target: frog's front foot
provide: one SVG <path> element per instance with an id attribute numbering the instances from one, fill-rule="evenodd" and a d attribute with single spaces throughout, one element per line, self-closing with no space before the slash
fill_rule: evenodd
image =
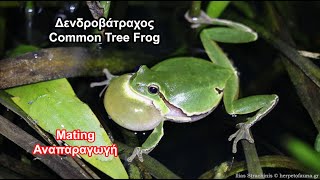
<path id="1" fill-rule="evenodd" d="M 152 151 L 152 147 L 151 149 L 144 149 L 140 147 L 136 147 L 133 152 L 131 156 L 128 158 L 127 159 L 128 162 L 132 162 L 135 157 L 138 156 L 138 159 L 142 162 L 143 162 L 143 158 L 142 154 L 147 154 L 151 152 Z"/>
<path id="2" fill-rule="evenodd" d="M 251 143 L 254 143 L 254 141 L 249 130 L 250 130 L 251 124 L 243 123 L 239 123 L 238 125 L 237 123 L 237 128 L 239 128 L 240 129 L 233 134 L 229 136 L 228 140 L 231 141 L 233 139 L 234 139 L 232 151 L 234 153 L 238 152 L 237 151 L 237 145 L 238 141 L 243 140 L 243 139 L 247 140 Z"/>
<path id="3" fill-rule="evenodd" d="M 101 86 L 109 85 L 112 78 L 113 79 L 114 77 L 118 77 L 110 73 L 108 69 L 103 69 L 103 73 L 104 73 L 107 79 L 107 80 L 100 82 L 94 82 L 90 84 L 91 89 L 92 87 Z"/>
<path id="4" fill-rule="evenodd" d="M 110 83 L 110 82 L 113 78 L 118 77 L 110 73 L 108 69 L 103 69 L 103 73 L 104 73 L 107 79 L 107 80 L 100 82 L 94 82 L 90 84 L 91 89 L 92 88 L 98 86 L 105 86 L 103 90 L 100 92 L 99 97 L 101 97 L 103 93 L 106 89 Z"/>

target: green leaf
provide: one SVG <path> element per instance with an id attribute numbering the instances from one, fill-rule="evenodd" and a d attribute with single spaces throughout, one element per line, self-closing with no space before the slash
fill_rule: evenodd
<path id="1" fill-rule="evenodd" d="M 31 52 L 39 50 L 39 48 L 35 46 L 31 45 L 20 45 L 11 50 L 7 52 L 7 56 L 10 57 L 15 57 L 25 53 Z"/>
<path id="2" fill-rule="evenodd" d="M 216 27 L 214 28 L 209 28 L 204 30 L 207 35 L 207 37 L 214 41 L 226 43 L 246 43 L 251 42 L 256 40 L 257 38 L 256 34 L 249 32 L 237 29 L 224 27 Z"/>
<path id="3" fill-rule="evenodd" d="M 300 140 L 291 138 L 287 142 L 287 148 L 292 155 L 293 156 L 305 166 L 310 169 L 316 172 L 316 173 L 320 173 L 320 153 L 315 151 L 313 148 Z"/>
<path id="4" fill-rule="evenodd" d="M 36 121 L 36 124 L 46 131 L 54 135 L 55 135 L 57 129 L 65 129 L 69 132 L 79 129 L 82 132 L 95 132 L 96 137 L 94 142 L 91 143 L 84 140 L 66 140 L 65 142 L 70 146 L 111 146 L 112 143 L 107 134 L 94 114 L 87 104 L 83 103 L 80 99 L 78 99 L 67 79 L 58 79 L 55 80 L 44 82 L 18 87 L 5 90 L 8 93 L 13 96 L 12 100 L 32 118 Z M 81 155 L 81 157 L 101 171 L 113 178 L 129 178 L 126 171 L 118 156 L 118 157 L 99 155 L 93 154 L 91 158 L 87 155 Z"/>
<path id="5" fill-rule="evenodd" d="M 228 5 L 229 5 L 230 1 L 210 1 L 207 7 L 206 11 L 207 15 L 208 15 L 212 18 L 216 18 L 220 16 Z"/>
<path id="6" fill-rule="evenodd" d="M 104 10 L 104 16 L 107 20 L 109 13 L 111 3 L 111 1 L 100 1 L 100 3 Z"/>

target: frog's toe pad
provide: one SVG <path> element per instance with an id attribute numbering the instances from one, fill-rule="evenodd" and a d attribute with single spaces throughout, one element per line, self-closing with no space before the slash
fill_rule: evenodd
<path id="1" fill-rule="evenodd" d="M 131 156 L 128 158 L 127 159 L 128 162 L 132 162 L 135 157 L 138 156 L 139 159 L 142 163 L 143 161 L 141 149 L 140 147 L 136 147 L 133 152 Z"/>
<path id="2" fill-rule="evenodd" d="M 136 147 L 133 152 L 131 156 L 128 158 L 127 159 L 128 162 L 132 162 L 135 157 L 138 156 L 138 159 L 142 162 L 144 161 L 143 158 L 142 154 L 147 154 L 153 149 L 144 149 L 140 147 Z"/>
<path id="3" fill-rule="evenodd" d="M 249 130 L 250 128 L 251 127 L 247 124 L 243 123 L 239 123 L 238 125 L 237 123 L 237 127 L 240 129 L 233 134 L 229 136 L 228 140 L 231 141 L 233 139 L 234 139 L 232 151 L 234 153 L 238 152 L 237 151 L 237 144 L 239 141 L 244 139 L 249 141 L 250 143 L 254 143 L 254 141 L 251 135 Z"/>

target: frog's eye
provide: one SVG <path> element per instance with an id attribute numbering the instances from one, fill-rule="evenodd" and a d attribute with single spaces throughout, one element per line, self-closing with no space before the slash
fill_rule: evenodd
<path id="1" fill-rule="evenodd" d="M 156 85 L 151 85 L 147 87 L 149 88 L 148 89 L 149 93 L 153 94 L 157 94 L 159 91 L 159 87 Z"/>

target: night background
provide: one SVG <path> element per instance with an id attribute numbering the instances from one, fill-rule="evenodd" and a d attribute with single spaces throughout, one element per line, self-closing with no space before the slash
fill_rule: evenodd
<path id="1" fill-rule="evenodd" d="M 226 19 L 245 24 L 258 33 L 258 41 L 236 44 L 218 43 L 234 64 L 239 73 L 240 84 L 239 97 L 264 94 L 277 94 L 280 100 L 273 110 L 251 128 L 257 154 L 264 160 L 261 164 L 264 173 L 301 174 L 320 174 L 320 142 L 315 143 L 320 130 L 320 79 L 319 60 L 302 56 L 296 50 L 302 50 L 318 53 L 320 46 L 320 35 L 318 19 L 320 6 L 320 2 L 286 1 L 240 1 L 227 3 L 223 8 L 209 9 L 211 1 L 205 1 L 201 3 L 201 10 L 208 12 L 216 11 L 220 12 L 219 18 Z M 0 79 L 1 91 L 13 87 L 61 78 L 67 78 L 78 98 L 89 106 L 107 131 L 115 140 L 132 147 L 141 145 L 152 131 L 135 132 L 124 129 L 110 119 L 103 105 L 103 97 L 98 97 L 103 87 L 90 88 L 90 83 L 106 80 L 101 70 L 107 66 L 112 73 L 118 75 L 135 71 L 140 65 L 145 64 L 150 67 L 161 61 L 173 57 L 197 57 L 209 60 L 199 38 L 199 32 L 203 27 L 193 30 L 184 17 L 185 11 L 192 9 L 194 1 L 179 2 L 173 1 L 129 1 L 111 2 L 107 19 L 130 20 L 155 20 L 153 32 L 145 28 L 141 30 L 141 34 L 160 34 L 160 45 L 149 43 L 51 43 L 47 37 L 53 31 L 63 34 L 92 34 L 100 32 L 93 28 L 86 30 L 79 28 L 55 28 L 56 18 L 76 19 L 80 17 L 90 20 L 94 19 L 86 3 L 77 1 L 67 2 L 44 1 L 16 2 L 0 2 L 0 64 L 0 78 L 7 76 L 6 59 L 19 60 L 18 56 L 30 52 L 37 52 L 47 48 L 60 48 L 62 54 L 74 53 L 67 48 L 82 47 L 89 51 L 82 52 L 86 55 L 79 55 L 84 62 L 87 56 L 99 59 L 96 64 L 84 69 L 77 67 L 77 63 L 67 63 L 57 69 L 39 64 L 45 70 L 34 73 L 47 73 L 42 80 L 32 80 L 27 76 L 20 76 L 24 71 L 18 62 L 12 71 L 16 73 L 17 81 Z M 150 163 L 133 162 L 138 172 L 128 171 L 133 167 L 123 158 L 128 156 L 120 153 L 122 162 L 130 177 L 147 178 L 197 178 L 201 176 L 206 179 L 217 177 L 217 167 L 226 161 L 231 174 L 226 173 L 219 178 L 236 177 L 235 173 L 246 174 L 245 157 L 242 144 L 238 143 L 238 153 L 232 154 L 232 142 L 228 142 L 228 137 L 237 130 L 234 125 L 255 114 L 232 116 L 228 115 L 222 101 L 208 117 L 192 123 L 182 123 L 164 122 L 164 136 L 158 145 L 149 155 L 171 171 L 157 172 L 158 163 L 152 169 Z M 4 135 L 5 124 L 0 124 L 0 178 L 64 178 L 44 164 Z M 5 95 L 0 93 L 0 115 L 44 143 L 50 144 L 45 140 L 4 102 Z M 132 34 L 133 28 L 127 28 L 119 31 L 116 27 L 104 30 L 116 34 Z M 92 171 L 102 178 L 110 177 L 82 160 Z M 32 61 L 31 55 L 22 58 Z M 76 56 L 72 61 L 78 61 Z"/>

